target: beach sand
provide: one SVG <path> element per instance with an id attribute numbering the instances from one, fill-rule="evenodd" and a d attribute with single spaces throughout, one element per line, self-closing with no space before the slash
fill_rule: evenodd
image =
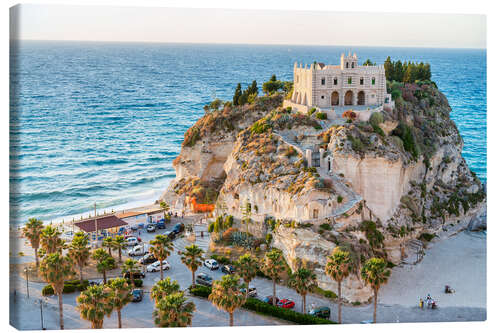
<path id="1" fill-rule="evenodd" d="M 420 297 L 424 298 L 428 293 L 435 299 L 439 307 L 473 307 L 486 308 L 486 234 L 478 232 L 461 232 L 457 235 L 444 239 L 438 239 L 429 244 L 422 261 L 416 265 L 406 265 L 395 267 L 392 272 L 389 282 L 381 288 L 379 299 L 382 304 L 397 304 L 405 306 L 416 306 Z M 456 291 L 452 294 L 444 294 L 444 285 L 448 285 Z"/>

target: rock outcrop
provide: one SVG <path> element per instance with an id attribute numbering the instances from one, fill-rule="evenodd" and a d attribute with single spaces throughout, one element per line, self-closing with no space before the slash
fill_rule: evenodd
<path id="1" fill-rule="evenodd" d="M 451 109 L 446 98 L 432 82 L 401 85 L 402 96 L 396 100 L 396 109 L 383 111 L 368 121 L 345 122 L 341 125 L 309 115 L 295 113 L 281 107 L 282 96 L 260 97 L 251 105 L 230 107 L 207 113 L 186 134 L 181 153 L 174 163 L 177 176 L 161 198 L 177 209 L 183 208 L 186 195 L 197 197 L 198 202 L 217 203 L 217 214 L 228 213 L 238 220 L 243 217 L 242 206 L 251 205 L 254 224 L 250 230 L 257 238 L 272 234 L 272 246 L 282 250 L 290 266 L 305 265 L 315 270 L 322 288 L 336 291 L 336 284 L 324 274 L 325 259 L 337 245 L 349 251 L 357 268 L 345 282 L 343 296 L 350 301 L 366 301 L 370 296 L 369 290 L 360 279 L 359 268 L 370 256 L 381 256 L 392 264 L 399 264 L 403 259 L 406 243 L 414 238 L 428 241 L 451 226 L 457 230 L 485 228 L 486 196 L 483 186 L 461 156 L 463 141 L 449 114 Z M 308 165 L 305 153 L 307 149 L 317 152 L 320 147 L 323 155 L 317 158 L 333 161 L 328 168 Z"/>

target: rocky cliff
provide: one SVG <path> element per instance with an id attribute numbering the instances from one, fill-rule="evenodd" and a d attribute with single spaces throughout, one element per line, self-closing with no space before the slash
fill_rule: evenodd
<path id="1" fill-rule="evenodd" d="M 324 273 L 326 258 L 337 245 L 349 250 L 358 268 L 370 256 L 382 256 L 393 264 L 399 264 L 412 250 L 406 246 L 413 239 L 427 241 L 449 230 L 465 229 L 470 222 L 475 226 L 486 211 L 486 196 L 480 181 L 469 169 L 461 154 L 463 142 L 454 123 L 449 116 L 451 109 L 446 98 L 432 82 L 399 86 L 402 96 L 397 99 L 395 108 L 374 114 L 369 121 L 319 120 L 314 113 L 306 115 L 282 108 L 282 96 L 260 97 L 252 105 L 228 107 L 205 114 L 186 134 L 181 153 L 174 163 L 176 177 L 162 197 L 174 207 L 181 208 L 187 195 L 196 197 L 198 202 L 217 203 L 217 213 L 225 212 L 241 220 L 243 213 L 241 207 L 250 204 L 253 223 L 250 229 L 257 238 L 272 234 L 272 245 L 282 250 L 290 266 L 305 265 L 316 271 L 322 288 L 335 290 L 336 286 Z M 345 282 L 345 298 L 350 301 L 366 301 L 371 294 L 359 277 L 359 271 L 355 271 Z M 322 167 L 314 167 L 306 162 L 306 150 L 313 151 Z"/>

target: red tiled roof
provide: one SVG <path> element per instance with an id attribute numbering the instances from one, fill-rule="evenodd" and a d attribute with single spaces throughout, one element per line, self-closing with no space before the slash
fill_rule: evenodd
<path id="1" fill-rule="evenodd" d="M 97 217 L 97 230 L 102 230 L 122 226 L 127 225 L 127 223 L 114 215 L 107 215 L 109 216 Z M 90 219 L 85 220 L 78 222 L 76 222 L 75 225 L 85 232 L 95 232 L 95 218 Z"/>

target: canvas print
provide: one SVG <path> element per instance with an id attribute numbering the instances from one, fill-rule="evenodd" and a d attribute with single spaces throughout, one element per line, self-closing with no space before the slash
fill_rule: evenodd
<path id="1" fill-rule="evenodd" d="M 10 74 L 10 324 L 19 330 L 226 326 L 317 325 L 473 321 L 486 321 L 486 17 L 481 15 L 351 13 L 34 5 L 19 5 L 11 8 Z"/>

